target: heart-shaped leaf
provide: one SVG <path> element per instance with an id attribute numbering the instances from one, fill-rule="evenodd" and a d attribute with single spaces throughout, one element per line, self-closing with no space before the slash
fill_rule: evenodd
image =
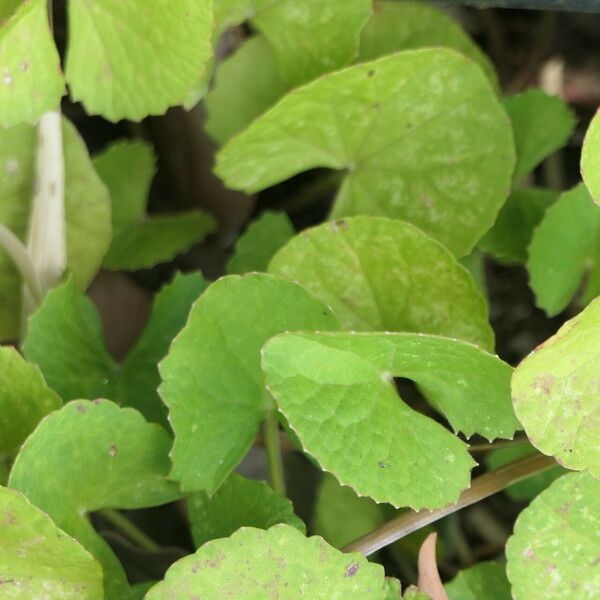
<path id="1" fill-rule="evenodd" d="M 600 204 L 600 111 L 594 118 L 586 134 L 583 146 L 581 162 L 581 172 L 586 185 L 595 202 Z"/>

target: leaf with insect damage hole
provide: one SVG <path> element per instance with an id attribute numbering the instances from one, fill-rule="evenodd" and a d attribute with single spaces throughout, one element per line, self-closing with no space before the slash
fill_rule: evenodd
<path id="1" fill-rule="evenodd" d="M 470 457 L 466 444 L 433 420 L 413 410 L 399 398 L 393 384 L 393 375 L 412 378 L 422 386 L 425 394 L 438 409 L 463 422 L 468 433 L 472 433 L 473 422 L 478 420 L 482 433 L 495 433 L 502 428 L 511 436 L 517 425 L 508 399 L 492 382 L 500 382 L 499 389 L 504 388 L 510 368 L 474 346 L 454 340 L 416 334 L 287 333 L 274 337 L 264 346 L 262 364 L 268 388 L 287 421 L 299 438 L 305 451 L 344 485 L 351 487 L 361 496 L 369 496 L 376 501 L 415 509 L 440 507 L 457 500 L 460 493 L 469 486 L 471 469 L 475 463 Z M 488 415 L 487 408 L 499 403 Z"/>
<path id="2" fill-rule="evenodd" d="M 600 204 L 600 112 L 598 112 L 589 127 L 583 145 L 581 161 L 581 171 L 583 179 L 592 197 L 596 203 Z"/>
<path id="3" fill-rule="evenodd" d="M 450 600 L 511 600 L 510 585 L 506 576 L 505 566 L 499 563 L 491 562 L 482 562 L 459 572 L 453 580 L 445 585 L 445 589 Z"/>
<path id="4" fill-rule="evenodd" d="M 516 522 L 513 536 L 509 539 L 506 550 L 508 578 L 512 585 L 512 597 L 516 600 L 528 600 L 532 598 L 542 598 L 546 600 L 562 600 L 566 598 L 581 600 L 596 600 L 600 594 L 600 482 L 586 473 L 571 473 L 563 476 L 544 491 L 521 513 Z"/>
<path id="5" fill-rule="evenodd" d="M 213 54 L 211 41 L 213 22 L 212 0 L 179 0 L 175 2 L 148 2 L 144 0 L 97 0 L 93 2 L 69 2 L 69 37 L 65 74 L 73 100 L 82 101 L 88 114 L 98 114 L 114 122 L 124 119 L 138 121 L 151 114 L 162 114 L 171 106 L 182 104 L 196 85 Z"/>
<path id="6" fill-rule="evenodd" d="M 67 266 L 77 286 L 82 290 L 88 285 L 99 269 L 111 239 L 110 199 L 106 188 L 94 170 L 84 142 L 71 123 L 63 118 L 63 136 L 65 159 L 65 198 L 67 253 Z M 31 200 L 34 191 L 37 135 L 34 127 L 25 124 L 0 131 L 0 221 L 15 233 L 21 240 L 25 240 Z M 17 270 L 7 255 L 0 249 L 0 340 L 18 339 L 19 334 L 21 303 L 21 282 Z"/>
<path id="7" fill-rule="evenodd" d="M 34 124 L 44 112 L 58 109 L 65 88 L 58 52 L 54 44 L 48 21 L 47 0 L 31 0 L 27 2 L 5 1 L 0 9 L 0 127 L 9 127 L 25 122 Z"/>
<path id="8" fill-rule="evenodd" d="M 0 552 L 2 556 L 0 567 L 0 582 L 2 598 L 6 600 L 45 598 L 56 600 L 102 600 L 104 596 L 101 567 L 97 561 L 74 539 L 59 529 L 47 515 L 29 502 L 25 496 L 11 489 L 0 487 Z"/>
<path id="9" fill-rule="evenodd" d="M 188 511 L 192 535 L 197 548 L 213 539 L 229 537 L 242 527 L 251 527 L 267 529 L 279 523 L 285 523 L 296 528 L 303 533 L 307 533 L 305 525 L 294 513 L 294 509 L 291 501 L 275 492 L 263 481 L 247 479 L 234 472 L 226 480 L 216 493 L 211 498 L 204 492 L 198 492 L 191 495 L 188 501 Z"/>
<path id="10" fill-rule="evenodd" d="M 354 217 L 342 221 L 326 223 L 299 233 L 275 255 L 270 265 L 270 271 L 299 282 L 332 307 L 344 328 L 367 331 L 384 330 L 422 332 L 466 339 L 487 349 L 493 348 L 493 333 L 487 319 L 488 315 L 486 303 L 470 275 L 445 248 L 410 224 L 381 217 Z"/>
<path id="11" fill-rule="evenodd" d="M 468 254 L 480 237 L 490 228 L 509 193 L 515 159 L 512 130 L 508 117 L 480 68 L 453 50 L 443 49 L 423 49 L 403 52 L 335 72 L 294 90 L 223 147 L 217 157 L 216 172 L 229 187 L 253 193 L 271 186 L 301 172 L 320 167 L 343 171 L 345 175 L 332 212 L 334 218 L 359 214 L 371 214 L 402 218 L 413 223 L 443 243 L 457 256 Z"/>
<path id="12" fill-rule="evenodd" d="M 531 442 L 536 448 L 545 454 L 554 456 L 565 468 L 576 470 L 588 470 L 594 477 L 600 477 L 600 412 L 597 407 L 600 388 L 600 348 L 597 341 L 600 331 L 600 299 L 596 299 L 578 315 L 564 324 L 557 333 L 537 348 L 515 369 L 512 380 L 512 394 L 515 411 Z"/>
<path id="13" fill-rule="evenodd" d="M 165 600 L 179 596 L 184 589 L 190 598 L 197 596 L 205 600 L 274 598 L 324 600 L 387 600 L 388 590 L 382 566 L 370 563 L 361 554 L 344 554 L 330 546 L 321 537 L 306 538 L 297 530 L 287 525 L 278 525 L 266 531 L 252 528 L 243 528 L 228 538 L 208 542 L 193 554 L 178 561 L 167 571 L 165 579 L 149 591 L 144 600 Z"/>
<path id="14" fill-rule="evenodd" d="M 178 498 L 180 494 L 176 484 L 166 479 L 170 464 L 168 456 L 171 441 L 167 433 L 157 425 L 147 423 L 140 414 L 132 409 L 122 409 L 113 403 L 105 400 L 71 402 L 45 418 L 21 448 L 10 473 L 9 486 L 21 492 L 35 505 L 47 513 L 60 528 L 80 541 L 87 550 L 99 560 L 103 567 L 107 598 L 130 598 L 130 592 L 124 572 L 118 560 L 106 542 L 93 528 L 86 515 L 91 512 L 106 508 L 134 509 L 160 505 Z"/>
<path id="15" fill-rule="evenodd" d="M 262 422 L 272 407 L 272 400 L 266 392 L 260 367 L 260 349 L 268 339 L 281 332 L 291 330 L 334 330 L 338 328 L 337 321 L 328 308 L 297 283 L 267 274 L 251 274 L 242 277 L 233 275 L 222 278 L 211 285 L 192 308 L 188 321 L 171 346 L 168 354 L 159 367 L 163 382 L 158 390 L 169 410 L 169 419 L 175 433 L 175 441 L 172 453 L 173 469 L 171 476 L 187 491 L 205 491 L 211 496 L 248 451 Z"/>

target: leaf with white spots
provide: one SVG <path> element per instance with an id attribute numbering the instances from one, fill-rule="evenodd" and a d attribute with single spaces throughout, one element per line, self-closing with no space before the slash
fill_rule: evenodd
<path id="1" fill-rule="evenodd" d="M 600 477 L 600 413 L 598 400 L 600 391 L 600 347 L 598 343 L 600 332 L 600 299 L 596 299 L 578 315 L 564 324 L 557 333 L 537 348 L 515 369 L 512 380 L 513 403 L 517 417 L 523 426 L 531 443 L 543 453 L 554 457 L 567 468 L 575 470 L 588 470 L 594 477 Z"/>
<path id="2" fill-rule="evenodd" d="M 0 587 L 3 600 L 103 600 L 104 596 L 101 567 L 95 559 L 75 540 L 59 529 L 48 516 L 29 502 L 25 496 L 11 489 L 0 487 Z"/>
<path id="3" fill-rule="evenodd" d="M 65 89 L 64 82 L 60 67 L 60 59 L 49 26 L 47 10 L 47 0 L 28 0 L 30 1 L 8 3 L 7 7 L 0 8 L 0 127 L 9 127 L 25 122 L 34 124 L 44 112 L 57 109 Z"/>
<path id="4" fill-rule="evenodd" d="M 272 598 L 323 600 L 386 600 L 389 596 L 383 569 L 380 565 L 370 563 L 361 554 L 344 554 L 330 546 L 320 537 L 305 537 L 295 529 L 286 525 L 278 525 L 266 531 L 250 528 L 243 528 L 229 538 L 208 542 L 194 554 L 178 561 L 168 570 L 164 580 L 149 591 L 144 600 L 194 599 L 213 600 L 238 600 Z"/>
<path id="5" fill-rule="evenodd" d="M 429 333 L 465 339 L 488 349 L 493 348 L 493 333 L 489 324 L 486 303 L 471 276 L 444 247 L 408 223 L 381 217 L 356 217 L 337 222 L 331 222 L 303 231 L 286 244 L 272 259 L 269 270 L 299 282 L 332 308 L 344 328 L 365 331 L 405 331 Z"/>
<path id="6" fill-rule="evenodd" d="M 508 563 L 507 569 L 508 577 L 512 585 L 512 597 L 516 600 L 562 600 L 569 598 L 580 600 L 597 600 L 600 596 L 600 482 L 586 473 L 572 473 L 563 476 L 537 497 L 520 515 L 516 522 L 513 536 L 509 539 L 506 551 Z"/>
<path id="7" fill-rule="evenodd" d="M 598 112 L 592 121 L 586 135 L 583 146 L 581 161 L 581 171 L 583 179 L 592 197 L 596 203 L 600 204 L 600 112 Z"/>
<path id="8" fill-rule="evenodd" d="M 45 418 L 24 444 L 14 463 L 8 485 L 21 492 L 35 505 L 47 513 L 60 528 L 80 541 L 87 550 L 99 560 L 103 567 L 107 597 L 115 600 L 130 597 L 125 573 L 113 552 L 100 535 L 96 533 L 87 517 L 87 513 L 106 508 L 136 509 L 163 504 L 178 498 L 180 494 L 176 485 L 166 479 L 170 465 L 168 455 L 171 441 L 167 433 L 157 425 L 147 423 L 139 413 L 131 409 L 122 409 L 107 400 L 73 401 Z"/>
<path id="9" fill-rule="evenodd" d="M 423 49 L 402 52 L 327 75 L 293 91 L 224 146 L 217 157 L 216 172 L 229 187 L 254 193 L 302 172 L 319 167 L 343 171 L 345 175 L 332 212 L 333 217 L 370 214 L 401 218 L 411 222 L 442 242 L 457 256 L 468 254 L 482 234 L 489 229 L 509 193 L 515 159 L 512 130 L 508 117 L 480 68 L 456 52 L 448 49 Z"/>

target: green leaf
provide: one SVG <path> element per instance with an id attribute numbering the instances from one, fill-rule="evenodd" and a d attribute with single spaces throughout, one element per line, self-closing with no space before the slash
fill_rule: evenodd
<path id="1" fill-rule="evenodd" d="M 60 408 L 62 401 L 47 385 L 38 367 L 25 361 L 15 349 L 10 347 L 0 347 L 0 455 L 11 455 L 15 453 L 26 438 L 35 428 L 40 420 L 51 411 Z"/>
<path id="2" fill-rule="evenodd" d="M 359 538 L 374 530 L 386 520 L 382 507 L 369 498 L 357 496 L 355 492 L 349 487 L 341 486 L 332 475 L 325 473 L 320 485 L 314 511 L 313 532 L 323 537 L 329 544 L 340 549 Z"/>
<path id="3" fill-rule="evenodd" d="M 518 182 L 529 173 L 546 157 L 563 146 L 575 129 L 576 121 L 574 113 L 564 101 L 557 97 L 549 95 L 539 89 L 530 89 L 525 92 L 506 98 L 504 104 L 512 121 L 515 137 L 515 144 L 517 152 L 517 162 L 513 176 L 514 182 Z"/>
<path id="4" fill-rule="evenodd" d="M 70 2 L 68 14 L 70 34 L 66 60 L 66 78 L 74 100 L 82 101 L 88 113 L 101 115 L 113 122 L 126 118 L 137 122 L 149 114 L 162 114 L 168 107 L 183 103 L 197 83 L 212 56 L 212 0 L 179 0 L 175 2 L 148 2 L 144 0 L 97 0 L 93 2 Z"/>
<path id="5" fill-rule="evenodd" d="M 403 600 L 432 600 L 429 595 L 421 591 L 415 586 L 411 585 L 407 589 L 403 597 L 402 596 Z"/>
<path id="6" fill-rule="evenodd" d="M 94 530 L 85 513 L 105 508 L 135 509 L 163 504 L 179 497 L 177 486 L 166 479 L 169 463 L 170 437 L 159 426 L 147 423 L 140 414 L 131 409 L 121 409 L 111 402 L 103 400 L 90 401 L 74 401 L 46 417 L 24 444 L 12 468 L 9 485 L 27 496 L 30 501 L 49 515 L 60 528 L 80 541 L 103 565 L 107 598 L 128 598 L 127 580 L 120 564 L 108 545 Z"/>
<path id="7" fill-rule="evenodd" d="M 329 330 L 337 328 L 337 322 L 327 307 L 311 295 L 298 284 L 266 274 L 252 274 L 243 277 L 227 276 L 212 284 L 192 308 L 187 324 L 174 341 L 167 356 L 158 366 L 163 380 L 159 392 L 169 409 L 169 419 L 175 432 L 175 442 L 172 453 L 173 467 L 171 477 L 179 482 L 185 491 L 206 491 L 210 496 L 214 493 L 250 448 L 261 423 L 272 406 L 272 402 L 264 388 L 260 366 L 260 349 L 268 339 L 280 332 L 290 330 Z"/>
<path id="8" fill-rule="evenodd" d="M 506 576 L 505 568 L 502 564 L 493 562 L 481 562 L 469 568 L 459 572 L 457 576 L 449 583 L 444 586 L 450 600 L 512 600 L 511 591 L 509 582 Z"/>
<path id="9" fill-rule="evenodd" d="M 32 0 L 28 2 L 12 2 L 0 12 L 0 127 L 10 127 L 25 121 L 33 125 L 44 112 L 57 109 L 65 88 L 60 66 L 60 59 L 49 28 L 47 9 L 47 0 Z"/>
<path id="10" fill-rule="evenodd" d="M 324 4 L 318 0 L 305 0 L 300 4 L 294 0 L 281 0 L 277 2 L 270 0 L 222 0 L 215 5 L 215 17 L 218 32 L 249 19 L 254 27 L 264 35 L 276 56 L 283 79 L 291 85 L 299 85 L 320 75 L 351 63 L 357 55 L 361 30 L 371 15 L 372 5 L 371 0 L 330 0 Z"/>
<path id="11" fill-rule="evenodd" d="M 519 188 L 514 190 L 501 210 L 494 225 L 479 242 L 478 247 L 495 258 L 503 264 L 512 265 L 524 264 L 527 260 L 527 253 L 535 228 L 543 218 L 546 211 L 558 199 L 558 192 L 549 189 L 533 188 Z"/>
<path id="12" fill-rule="evenodd" d="M 583 179 L 595 202 L 600 204 L 600 111 L 594 118 L 586 134 L 583 146 L 581 162 L 581 171 Z"/>
<path id="13" fill-rule="evenodd" d="M 254 527 L 266 530 L 279 523 L 285 523 L 306 534 L 306 526 L 294 513 L 294 509 L 290 500 L 275 493 L 265 482 L 247 479 L 234 472 L 227 479 L 211 499 L 205 492 L 197 492 L 190 496 L 188 506 L 192 535 L 197 548 L 210 540 L 229 537 L 242 527 Z"/>
<path id="14" fill-rule="evenodd" d="M 537 497 L 521 514 L 517 520 L 513 536 L 509 539 L 506 551 L 508 562 L 507 573 L 512 585 L 512 597 L 516 600 L 529 600 L 540 596 L 547 600 L 562 600 L 566 598 L 581 600 L 594 600 L 600 597 L 600 569 L 597 564 L 600 553 L 600 537 L 597 532 L 600 521 L 600 481 L 593 479 L 588 473 L 572 473 L 563 476 Z"/>
<path id="15" fill-rule="evenodd" d="M 560 466 L 556 466 L 531 476 L 524 480 L 509 486 L 503 491 L 513 500 L 519 502 L 530 501 L 565 472 Z M 488 468 L 492 470 L 514 461 L 522 457 L 532 454 L 536 452 L 535 448 L 528 443 L 524 443 L 513 446 L 503 448 L 499 448 L 487 453 L 485 458 L 485 462 Z"/>
<path id="16" fill-rule="evenodd" d="M 103 153 L 94 159 L 94 163 L 110 192 L 113 208 L 113 225 L 114 237 L 109 250 L 103 261 L 103 266 L 107 269 L 132 271 L 151 267 L 163 262 L 167 262 L 199 241 L 215 229 L 215 220 L 209 215 L 201 211 L 189 211 L 184 213 L 148 216 L 146 210 L 150 185 L 155 172 L 155 161 L 151 146 L 142 142 L 127 142 L 121 141 L 111 146 Z"/>
<path id="17" fill-rule="evenodd" d="M 391 0 L 375 0 L 373 15 L 363 30 L 361 36 L 359 60 L 364 61 L 400 51 L 428 47 L 442 47 L 454 49 L 476 62 L 486 74 L 494 86 L 498 87 L 497 75 L 491 62 L 480 49 L 455 21 L 442 11 L 418 2 Z"/>
<path id="18" fill-rule="evenodd" d="M 269 263 L 274 254 L 294 236 L 294 228 L 288 216 L 284 213 L 266 211 L 255 221 L 250 224 L 245 233 L 237 240 L 234 252 L 227 266 L 227 272 L 231 274 L 242 274 L 254 271 L 267 271 Z"/>
<path id="19" fill-rule="evenodd" d="M 71 123 L 63 119 L 63 135 L 65 158 L 65 206 L 67 226 L 67 259 L 68 267 L 78 287 L 85 288 L 97 272 L 111 239 L 110 202 L 107 190 L 93 168 L 85 144 Z M 22 125 L 0 131 L 0 195 L 0 220 L 21 239 L 25 239 L 30 205 L 34 187 L 37 137 L 35 128 L 28 125 Z M 21 285 L 19 276 L 9 257 L 0 249 L 0 339 L 16 339 L 19 334 L 21 303 Z"/>
<path id="20" fill-rule="evenodd" d="M 158 364 L 166 355 L 173 339 L 184 326 L 193 304 L 209 284 L 199 273 L 185 274 L 178 273 L 171 283 L 162 288 L 155 297 L 149 320 L 140 337 L 123 362 L 116 384 L 116 398 L 123 406 L 130 406 L 140 411 L 147 420 L 168 426 L 166 418 L 167 411 L 158 394 L 157 390 L 160 383 Z"/>
<path id="21" fill-rule="evenodd" d="M 600 300 L 595 300 L 576 317 L 566 322 L 555 335 L 541 345 L 516 368 L 512 380 L 512 392 L 515 411 L 532 444 L 543 453 L 554 457 L 567 468 L 577 470 L 589 470 L 593 476 L 600 477 L 600 447 L 597 442 L 600 436 L 600 415 L 598 409 L 598 362 L 600 358 L 600 349 L 598 345 L 598 332 L 600 328 Z"/>
<path id="22" fill-rule="evenodd" d="M 334 217 L 368 213 L 404 218 L 438 239 L 457 255 L 467 254 L 485 231 L 490 228 L 509 191 L 514 162 L 512 131 L 508 118 L 481 70 L 474 63 L 448 49 L 424 49 L 403 52 L 327 75 L 289 94 L 237 136 L 228 142 L 217 156 L 216 172 L 229 187 L 254 193 L 309 169 L 322 167 L 345 171 L 345 176 L 333 209 Z"/>
<path id="23" fill-rule="evenodd" d="M 288 333 L 271 339 L 263 350 L 263 367 L 268 388 L 289 424 L 302 442 L 304 450 L 343 485 L 351 486 L 357 493 L 397 507 L 436 508 L 456 501 L 461 491 L 468 487 L 473 462 L 464 443 L 431 419 L 416 412 L 399 399 L 393 384 L 393 376 L 407 376 L 417 381 L 435 406 L 452 415 L 450 419 L 462 418 L 464 423 L 480 420 L 482 432 L 489 434 L 500 425 L 494 421 L 499 408 L 490 414 L 472 401 L 474 392 L 479 400 L 487 397 L 490 406 L 503 396 L 488 397 L 488 389 L 496 388 L 490 382 L 498 377 L 489 366 L 497 362 L 502 372 L 501 362 L 473 346 L 459 341 L 415 334 L 354 334 Z M 512 436 L 515 420 L 504 407 L 499 410 L 507 423 L 507 433 Z"/>
<path id="24" fill-rule="evenodd" d="M 349 600 L 386 600 L 387 588 L 382 567 L 368 562 L 361 554 L 344 554 L 328 545 L 321 537 L 306 538 L 294 528 L 286 525 L 278 525 L 266 531 L 250 528 L 243 528 L 229 538 L 212 541 L 201 547 L 195 554 L 179 560 L 167 572 L 164 581 L 156 585 L 146 596 L 146 600 L 165 600 L 176 597 L 184 589 L 191 598 L 195 595 L 205 600 L 221 600 L 228 597 L 232 600 L 273 598 L 324 600 L 340 599 Z"/>
<path id="25" fill-rule="evenodd" d="M 548 209 L 539 226 L 535 229 L 529 249 L 529 258 L 527 264 L 531 285 L 536 297 L 536 303 L 551 316 L 559 313 L 566 307 L 580 287 L 585 273 L 598 271 L 597 261 L 600 256 L 600 207 L 594 204 L 585 186 L 581 184 L 571 190 L 562 194 L 552 207 Z M 596 276 L 592 275 L 583 302 L 591 300 L 596 291 L 594 283 Z"/>
<path id="26" fill-rule="evenodd" d="M 2 599 L 50 598 L 54 600 L 104 600 L 101 566 L 81 545 L 58 528 L 47 515 L 34 506 L 21 493 L 0 486 L 0 551 L 2 558 L 0 569 L 0 580 L 2 587 Z"/>
<path id="27" fill-rule="evenodd" d="M 39 366 L 49 386 L 54 390 L 66 401 L 81 398 L 91 399 L 114 396 L 114 379 L 117 374 L 117 366 L 109 354 L 104 341 L 102 323 L 95 307 L 91 301 L 77 289 L 71 278 L 66 283 L 50 291 L 42 304 L 29 320 L 27 333 L 23 346 L 23 352 L 26 358 Z"/>
<path id="28" fill-rule="evenodd" d="M 466 339 L 485 348 L 493 348 L 493 332 L 488 322 L 487 306 L 471 276 L 446 249 L 414 227 L 401 221 L 377 217 L 356 217 L 341 221 L 326 223 L 300 233 L 277 253 L 270 264 L 270 271 L 299 282 L 331 307 L 345 329 L 369 331 L 377 330 L 408 331 L 437 334 Z"/>

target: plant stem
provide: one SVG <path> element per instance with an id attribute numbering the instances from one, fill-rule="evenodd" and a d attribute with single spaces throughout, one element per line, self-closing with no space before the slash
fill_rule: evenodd
<path id="1" fill-rule="evenodd" d="M 407 512 L 391 520 L 372 532 L 360 538 L 348 546 L 344 548 L 344 552 L 360 552 L 367 556 L 415 531 L 492 495 L 515 483 L 556 465 L 554 458 L 537 453 L 522 458 L 483 475 L 473 480 L 471 487 L 462 493 L 457 503 L 436 510 L 430 511 L 425 509 L 417 512 Z"/>
<path id="2" fill-rule="evenodd" d="M 119 511 L 112 509 L 103 509 L 97 512 L 101 517 L 114 526 L 117 530 L 128 538 L 141 548 L 150 551 L 156 551 L 160 549 L 160 546 Z"/>
<path id="3" fill-rule="evenodd" d="M 265 422 L 264 429 L 264 439 L 271 486 L 278 494 L 285 496 L 286 492 L 282 458 L 279 440 L 279 426 L 276 410 L 272 410 Z"/>

